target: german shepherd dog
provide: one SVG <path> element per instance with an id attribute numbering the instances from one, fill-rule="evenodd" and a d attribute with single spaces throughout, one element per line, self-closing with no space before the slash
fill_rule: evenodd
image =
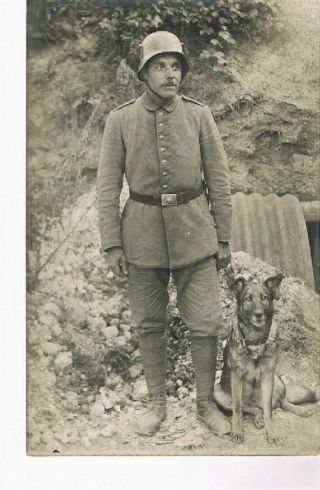
<path id="1" fill-rule="evenodd" d="M 278 351 L 277 329 L 273 317 L 274 310 L 273 301 L 278 298 L 279 289 L 283 276 L 279 274 L 268 279 L 262 284 L 252 280 L 247 281 L 242 277 L 234 278 L 234 275 L 229 273 L 228 283 L 229 287 L 235 294 L 237 301 L 237 313 L 224 352 L 224 364 L 220 384 L 216 384 L 214 392 L 215 401 L 223 408 L 233 412 L 231 438 L 234 443 L 241 443 L 244 439 L 242 417 L 243 412 L 254 415 L 254 423 L 257 428 L 265 428 L 265 434 L 269 443 L 277 443 L 277 439 L 272 426 L 272 409 L 279 406 L 301 416 L 310 416 L 313 412 L 305 407 L 298 406 L 288 400 L 286 396 L 286 388 L 284 382 L 275 373 Z M 297 403 L 302 403 L 316 400 L 314 392 L 304 387 L 299 387 L 299 400 L 291 400 Z"/>

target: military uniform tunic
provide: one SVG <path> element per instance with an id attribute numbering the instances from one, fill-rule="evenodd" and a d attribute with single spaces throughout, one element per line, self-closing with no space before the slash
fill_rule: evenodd
<path id="1" fill-rule="evenodd" d="M 145 268 L 164 268 L 175 269 L 194 264 L 216 253 L 218 249 L 218 240 L 229 241 L 231 237 L 231 199 L 226 156 L 217 127 L 208 107 L 182 95 L 164 103 L 159 99 L 146 93 L 110 112 L 107 120 L 103 138 L 97 181 L 99 223 L 103 250 L 116 246 L 123 246 L 129 264 Z M 119 199 L 125 173 L 131 191 L 138 193 L 158 196 L 164 193 L 175 193 L 199 189 L 204 178 L 208 187 L 211 209 L 210 213 L 205 195 L 180 205 L 164 207 L 137 202 L 129 198 L 120 217 L 119 212 Z"/>

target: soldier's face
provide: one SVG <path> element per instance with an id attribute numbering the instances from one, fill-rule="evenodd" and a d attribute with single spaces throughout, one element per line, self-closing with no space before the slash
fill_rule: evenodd
<path id="1" fill-rule="evenodd" d="M 144 75 L 144 80 L 151 89 L 153 91 L 161 97 L 167 99 L 175 96 L 181 82 L 181 63 L 177 55 L 163 54 L 165 55 L 159 55 L 153 58 L 147 65 Z"/>

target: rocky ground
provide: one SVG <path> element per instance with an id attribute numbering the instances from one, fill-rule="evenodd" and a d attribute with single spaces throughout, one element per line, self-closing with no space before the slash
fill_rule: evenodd
<path id="1" fill-rule="evenodd" d="M 104 258 L 100 255 L 95 195 L 92 191 L 78 199 L 73 209 L 64 209 L 62 220 L 56 219 L 42 245 L 40 262 L 47 263 L 40 275 L 40 283 L 27 297 L 28 313 L 28 452 L 33 455 L 70 454 L 286 454 L 314 454 L 319 452 L 319 404 L 312 404 L 314 413 L 308 420 L 279 409 L 275 410 L 274 419 L 282 442 L 276 446 L 269 446 L 264 439 L 263 433 L 254 427 L 251 418 L 245 418 L 245 443 L 239 446 L 232 444 L 228 438 L 216 438 L 195 420 L 193 372 L 190 356 L 188 332 L 182 323 L 175 305 L 175 287 L 170 284 L 170 319 L 168 347 L 169 353 L 167 388 L 169 399 L 168 418 L 158 434 L 150 439 L 138 436 L 133 432 L 132 421 L 143 410 L 147 396 L 136 334 L 131 324 L 131 317 L 126 296 L 126 281 L 115 279 Z M 319 297 L 299 279 L 289 277 L 284 279 L 281 288 L 281 297 L 276 303 L 275 319 L 278 323 L 281 349 L 278 371 L 287 383 L 298 382 L 309 386 L 319 392 L 319 370 L 318 353 L 319 331 Z M 233 266 L 237 274 L 264 279 L 275 272 L 269 265 L 240 252 L 233 255 Z M 220 272 L 221 294 L 227 335 L 234 312 L 234 299 L 227 287 L 225 275 Z M 219 369 L 221 369 L 222 341 L 219 352 Z"/>

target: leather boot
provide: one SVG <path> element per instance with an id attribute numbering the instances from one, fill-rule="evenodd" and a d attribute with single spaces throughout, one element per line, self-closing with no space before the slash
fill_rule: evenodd
<path id="1" fill-rule="evenodd" d="M 191 339 L 191 351 L 193 362 L 197 395 L 197 419 L 203 422 L 211 431 L 217 435 L 224 435 L 231 432 L 231 425 L 228 419 L 222 414 L 213 400 L 213 396 L 216 368 L 217 346 L 217 337 L 199 337 Z"/>
<path id="2" fill-rule="evenodd" d="M 166 417 L 166 348 L 166 337 L 164 333 L 155 332 L 142 335 L 140 338 L 140 350 L 144 372 L 146 380 L 147 386 L 151 401 L 150 408 L 142 415 L 137 419 L 136 426 L 136 432 L 142 435 L 151 436 L 155 434 L 159 429 L 162 422 Z"/>

